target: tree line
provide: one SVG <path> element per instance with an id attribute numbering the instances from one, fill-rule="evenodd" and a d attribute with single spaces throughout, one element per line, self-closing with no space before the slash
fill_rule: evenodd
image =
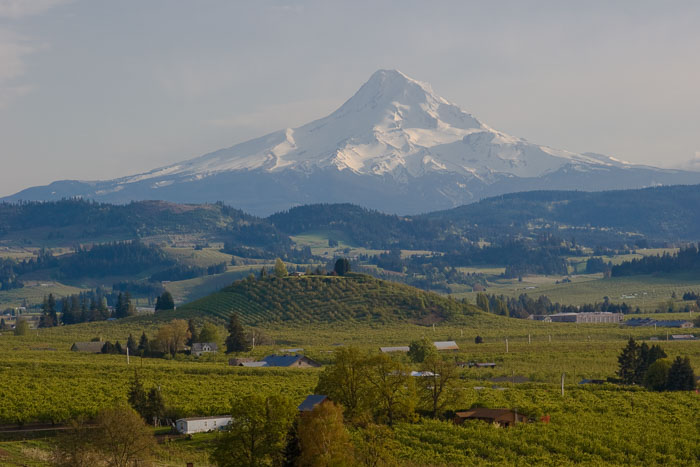
<path id="1" fill-rule="evenodd" d="M 700 270 L 700 252 L 695 244 L 690 244 L 673 254 L 665 253 L 662 255 L 652 255 L 624 262 L 618 265 L 613 266 L 610 274 L 614 277 L 660 273 L 679 273 L 692 271 L 696 272 Z"/>
<path id="2" fill-rule="evenodd" d="M 584 304 L 579 306 L 571 305 L 564 305 L 557 302 L 552 302 L 548 297 L 543 295 L 535 299 L 525 294 L 520 294 L 517 298 L 494 294 L 478 293 L 476 299 L 476 305 L 483 311 L 499 315 L 525 319 L 532 315 L 546 315 L 559 313 L 600 312 L 606 312 L 627 314 L 642 312 L 639 308 L 634 309 L 624 302 L 620 304 L 610 302 L 606 296 L 603 303 Z"/>
<path id="3" fill-rule="evenodd" d="M 642 385 L 651 390 L 660 391 L 684 391 L 696 389 L 696 378 L 688 357 L 677 357 L 671 362 L 666 359 L 667 355 L 663 349 L 657 344 L 649 346 L 644 342 L 640 345 L 631 337 L 627 344 L 618 357 L 618 369 L 617 374 L 623 384 L 633 384 Z"/>

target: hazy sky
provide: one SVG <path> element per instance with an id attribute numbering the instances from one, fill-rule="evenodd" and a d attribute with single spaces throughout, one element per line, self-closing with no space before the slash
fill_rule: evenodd
<path id="1" fill-rule="evenodd" d="M 0 196 L 59 179 L 106 179 L 136 173 L 226 147 L 280 128 L 298 125 L 330 113 L 354 93 L 377 68 L 397 68 L 413 78 L 430 83 L 435 91 L 492 127 L 534 142 L 579 152 L 599 152 L 635 162 L 671 167 L 700 157 L 700 2 L 694 1 L 511 1 L 411 1 L 135 0 L 0 0 Z"/>

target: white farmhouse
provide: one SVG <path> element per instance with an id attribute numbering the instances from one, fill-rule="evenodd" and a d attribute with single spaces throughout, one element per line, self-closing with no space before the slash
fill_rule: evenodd
<path id="1" fill-rule="evenodd" d="M 191 354 L 199 357 L 200 356 L 206 353 L 217 353 L 218 347 L 217 343 L 208 342 L 210 343 L 193 343 L 191 347 Z"/>
<path id="2" fill-rule="evenodd" d="M 176 428 L 179 433 L 184 434 L 188 434 L 220 430 L 226 427 L 231 421 L 232 417 L 228 415 L 219 415 L 221 416 L 197 417 L 178 419 L 176 422 Z"/>

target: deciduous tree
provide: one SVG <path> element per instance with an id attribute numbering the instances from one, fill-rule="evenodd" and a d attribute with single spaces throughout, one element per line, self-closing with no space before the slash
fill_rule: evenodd
<path id="1" fill-rule="evenodd" d="M 288 432 L 296 414 L 296 406 L 285 396 L 274 395 L 266 398 L 259 394 L 252 394 L 238 397 L 234 400 L 230 411 L 232 418 L 228 431 L 219 438 L 211 457 L 213 462 L 222 467 L 253 467 L 277 465 L 281 464 Z"/>
<path id="2" fill-rule="evenodd" d="M 426 403 L 434 419 L 440 413 L 449 402 L 455 399 L 454 384 L 457 379 L 457 371 L 454 362 L 445 359 L 436 354 L 430 354 L 419 368 L 424 375 L 417 378 L 417 383 L 421 399 Z"/>
<path id="3" fill-rule="evenodd" d="M 352 454 L 352 448 L 349 434 L 343 422 L 343 408 L 328 401 L 318 405 L 310 412 L 302 415 L 298 424 L 298 434 L 300 453 L 297 463 L 298 466 L 310 467 L 321 466 L 355 466 Z"/>
<path id="4" fill-rule="evenodd" d="M 320 375 L 315 393 L 327 395 L 334 401 L 344 406 L 347 417 L 356 417 L 371 407 L 371 397 L 368 376 L 368 356 L 355 347 L 341 347 L 334 352 L 335 361 L 333 365 L 326 366 Z"/>

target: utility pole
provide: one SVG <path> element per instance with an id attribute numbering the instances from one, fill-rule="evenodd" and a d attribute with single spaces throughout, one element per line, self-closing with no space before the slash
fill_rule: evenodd
<path id="1" fill-rule="evenodd" d="M 565 392 L 564 389 L 565 373 L 562 373 L 561 378 L 561 394 L 563 397 Z"/>
<path id="2" fill-rule="evenodd" d="M 509 350 L 508 349 L 508 340 L 506 337 L 505 342 L 506 352 L 507 354 Z"/>
<path id="3" fill-rule="evenodd" d="M 528 334 L 528 344 L 531 344 L 531 336 L 532 335 Z"/>
<path id="4" fill-rule="evenodd" d="M 129 356 L 129 348 L 127 345 L 126 349 L 126 353 L 127 365 L 131 364 L 130 363 Z"/>

